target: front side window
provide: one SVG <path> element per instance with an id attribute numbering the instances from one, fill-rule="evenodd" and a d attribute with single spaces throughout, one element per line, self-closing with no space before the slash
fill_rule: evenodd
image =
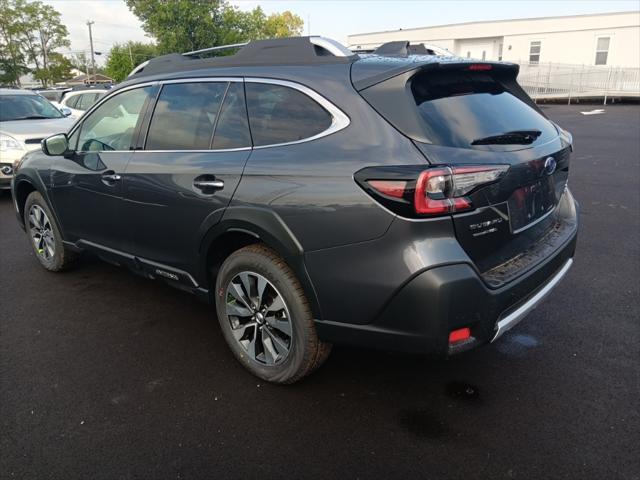
<path id="1" fill-rule="evenodd" d="M 540 59 L 541 49 L 541 41 L 532 41 L 530 44 L 530 49 L 529 62 L 535 64 L 539 63 Z"/>
<path id="2" fill-rule="evenodd" d="M 39 95 L 25 94 L 8 94 L 4 95 L 0 95 L 0 121 L 35 120 L 40 119 L 61 118 L 65 116 L 47 100 Z"/>
<path id="3" fill-rule="evenodd" d="M 610 43 L 610 37 L 601 37 L 597 39 L 595 65 L 607 65 L 609 47 Z"/>
<path id="4" fill-rule="evenodd" d="M 91 113 L 83 122 L 79 136 L 77 149 L 81 151 L 94 151 L 127 150 L 132 147 L 134 133 L 144 107 L 156 88 L 150 86 L 126 91 L 116 95 L 106 101 Z"/>
<path id="5" fill-rule="evenodd" d="M 287 143 L 301 140 L 315 136 L 326 130 L 331 126 L 332 118 L 330 114 L 314 100 L 305 94 L 295 89 L 281 85 L 261 83 L 246 83 L 247 106 L 249 115 L 249 119 L 254 146 L 260 146 Z"/>
<path id="6" fill-rule="evenodd" d="M 224 82 L 206 82 L 202 83 L 181 83 L 164 85 L 157 102 L 149 128 L 145 149 L 150 150 L 204 150 L 210 148 L 215 125 L 228 83 Z"/>

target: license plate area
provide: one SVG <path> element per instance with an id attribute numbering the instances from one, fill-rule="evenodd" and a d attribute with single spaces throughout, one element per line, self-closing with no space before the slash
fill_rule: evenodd
<path id="1" fill-rule="evenodd" d="M 507 203 L 509 214 L 511 233 L 516 234 L 534 225 L 552 212 L 557 202 L 553 176 L 547 176 L 531 184 L 521 187 L 514 191 Z"/>

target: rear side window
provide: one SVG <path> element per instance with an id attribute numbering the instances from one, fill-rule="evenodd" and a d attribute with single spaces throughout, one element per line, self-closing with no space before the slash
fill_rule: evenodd
<path id="1" fill-rule="evenodd" d="M 230 149 L 247 147 L 251 147 L 251 140 L 245 102 L 244 87 L 243 83 L 235 82 L 230 84 L 229 88 L 226 94 L 215 131 L 212 149 Z"/>
<path id="2" fill-rule="evenodd" d="M 80 99 L 77 104 L 76 108 L 80 110 L 85 111 L 89 109 L 95 102 L 100 94 L 92 92 L 93 93 L 89 93 L 83 94 L 78 96 Z"/>
<path id="3" fill-rule="evenodd" d="M 71 97 L 65 102 L 67 107 L 72 108 L 76 108 L 76 106 L 78 102 L 80 99 L 81 95 L 77 95 Z"/>
<path id="4" fill-rule="evenodd" d="M 206 150 L 210 148 L 215 124 L 227 86 L 227 82 L 205 82 L 203 83 L 188 83 L 170 84 L 163 86 L 155 108 L 149 129 L 145 149 L 150 150 Z"/>
<path id="5" fill-rule="evenodd" d="M 261 146 L 292 142 L 312 137 L 331 127 L 332 119 L 330 114 L 314 100 L 298 90 L 280 85 L 256 83 L 246 83 L 247 105 L 251 130 L 254 146 Z"/>
<path id="6" fill-rule="evenodd" d="M 527 131 L 540 132 L 535 134 L 535 143 L 543 143 L 558 135 L 550 122 L 533 108 L 508 90 L 504 85 L 489 74 L 473 72 L 454 71 L 435 74 L 428 72 L 414 76 L 411 82 L 411 90 L 421 118 L 426 135 L 431 143 L 452 147 L 473 148 L 472 145 L 485 145 L 498 143 L 500 139 L 491 141 L 488 137 L 503 135 L 510 132 Z"/>

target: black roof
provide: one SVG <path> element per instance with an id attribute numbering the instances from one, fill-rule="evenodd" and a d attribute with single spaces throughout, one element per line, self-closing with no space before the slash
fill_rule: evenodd
<path id="1" fill-rule="evenodd" d="M 221 67 L 283 65 L 309 65 L 347 63 L 353 62 L 359 58 L 357 54 L 345 55 L 335 55 L 330 51 L 315 44 L 311 41 L 312 37 L 293 37 L 289 38 L 272 39 L 253 41 L 243 46 L 233 55 L 229 55 L 201 58 L 204 53 L 180 54 L 176 53 L 165 55 L 151 59 L 144 67 L 138 67 L 138 71 L 129 77 L 133 79 L 156 74 Z"/>

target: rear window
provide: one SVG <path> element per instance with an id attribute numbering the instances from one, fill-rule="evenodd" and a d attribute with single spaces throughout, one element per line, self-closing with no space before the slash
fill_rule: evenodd
<path id="1" fill-rule="evenodd" d="M 292 142 L 312 137 L 326 130 L 331 126 L 332 118 L 330 114 L 315 101 L 300 91 L 280 85 L 256 83 L 246 83 L 247 106 L 254 146 L 271 145 Z"/>
<path id="2" fill-rule="evenodd" d="M 535 143 L 545 143 L 556 136 L 557 132 L 550 122 L 533 108 L 508 90 L 504 85 L 486 73 L 454 71 L 435 74 L 427 72 L 416 75 L 411 81 L 411 90 L 421 118 L 424 123 L 425 134 L 431 143 L 446 146 L 466 148 L 473 148 L 472 144 L 480 145 L 520 143 L 524 145 Z M 534 132 L 530 140 L 514 137 L 488 139 L 507 134 L 508 132 Z"/>

